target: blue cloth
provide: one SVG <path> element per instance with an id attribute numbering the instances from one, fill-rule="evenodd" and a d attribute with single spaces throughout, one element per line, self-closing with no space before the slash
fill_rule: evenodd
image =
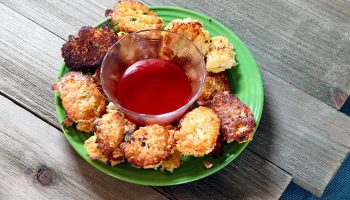
<path id="1" fill-rule="evenodd" d="M 347 158 L 344 162 L 334 178 L 327 187 L 322 197 L 323 198 L 319 198 L 315 196 L 314 196 L 309 192 L 305 190 L 293 183 L 291 183 L 283 194 L 281 198 L 281 200 L 350 200 L 350 157 L 349 154 Z"/>
<path id="2" fill-rule="evenodd" d="M 327 187 L 321 199 L 314 196 L 309 192 L 305 190 L 293 183 L 290 184 L 282 195 L 281 200 L 350 200 L 350 156 L 349 154 L 344 162 L 341 167 L 338 171 L 336 175 Z M 349 116 L 350 116 L 350 96 L 345 103 L 340 110 L 340 111 Z"/>

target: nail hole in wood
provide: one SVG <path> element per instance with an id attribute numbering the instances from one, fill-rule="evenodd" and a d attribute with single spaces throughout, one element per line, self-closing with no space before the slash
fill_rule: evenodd
<path id="1" fill-rule="evenodd" d="M 47 186 L 51 184 L 54 180 L 55 175 L 53 171 L 45 166 L 43 165 L 44 166 L 40 166 L 35 177 L 39 182 L 40 183 L 45 186 Z"/>

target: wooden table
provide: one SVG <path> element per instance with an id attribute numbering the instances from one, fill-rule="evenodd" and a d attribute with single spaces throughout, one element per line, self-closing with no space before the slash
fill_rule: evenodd
<path id="1" fill-rule="evenodd" d="M 239 158 L 219 172 L 205 179 L 184 185 L 169 187 L 148 187 L 129 184 L 112 178 L 94 169 L 75 153 L 67 142 L 55 117 L 54 101 L 51 86 L 62 61 L 60 49 L 70 33 L 74 34 L 82 25 L 92 25 L 104 18 L 104 9 L 113 7 L 115 0 L 46 0 L 1 0 L 0 9 L 0 152 L 0 199 L 192 199 L 278 199 L 291 181 L 320 197 L 349 151 L 350 145 L 350 118 L 338 111 L 350 92 L 350 2 L 346 0 L 281 0 L 251 1 L 239 0 L 207 1 L 195 0 L 189 1 L 173 0 L 143 1 L 148 5 L 168 5 L 184 7 L 202 12 L 220 21 L 235 32 L 247 45 L 256 59 L 264 79 L 265 95 L 265 102 L 262 120 L 254 140 Z"/>

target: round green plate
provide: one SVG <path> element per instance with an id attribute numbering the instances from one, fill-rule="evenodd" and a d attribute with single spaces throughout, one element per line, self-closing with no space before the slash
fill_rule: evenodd
<path id="1" fill-rule="evenodd" d="M 205 156 L 201 158 L 184 157 L 182 161 L 182 166 L 174 171 L 173 173 L 156 171 L 151 169 L 150 170 L 138 169 L 125 162 L 114 167 L 107 167 L 104 163 L 97 161 L 93 161 L 89 159 L 83 145 L 85 140 L 91 135 L 77 131 L 74 127 L 67 127 L 61 126 L 69 142 L 79 155 L 85 159 L 89 163 L 96 168 L 113 177 L 132 183 L 146 185 L 159 186 L 174 185 L 194 181 L 203 178 L 216 172 L 226 166 L 232 161 L 244 150 L 248 143 L 239 144 L 235 142 L 229 144 L 225 144 L 223 156 L 216 159 L 211 158 L 211 156 Z M 211 37 L 222 35 L 228 38 L 234 47 L 239 65 L 230 70 L 228 74 L 231 84 L 232 92 L 251 108 L 255 116 L 256 121 L 258 126 L 261 117 L 263 106 L 263 85 L 257 64 L 249 51 L 241 40 L 231 31 L 219 22 L 205 15 L 186 9 L 174 7 L 160 7 L 149 7 L 153 10 L 164 20 L 165 25 L 174 19 L 190 17 L 201 21 L 209 32 Z M 66 116 L 65 110 L 62 106 L 59 95 L 55 91 L 55 100 L 57 117 L 61 124 Z M 202 162 L 207 159 L 211 160 L 214 166 L 209 169 L 204 168 Z M 68 70 L 63 64 L 57 78 L 56 83 Z M 96 26 L 100 26 L 110 19 L 107 18 Z"/>

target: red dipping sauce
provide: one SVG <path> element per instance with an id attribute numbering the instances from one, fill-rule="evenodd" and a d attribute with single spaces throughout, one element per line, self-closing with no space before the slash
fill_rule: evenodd
<path id="1" fill-rule="evenodd" d="M 174 111 L 183 106 L 190 100 L 192 91 L 191 82 L 182 67 L 172 62 L 161 59 L 145 59 L 147 60 L 142 60 L 135 63 L 127 69 L 121 77 L 117 84 L 116 96 L 123 107 L 132 111 L 142 114 L 154 114 L 152 115 L 162 114 Z"/>

